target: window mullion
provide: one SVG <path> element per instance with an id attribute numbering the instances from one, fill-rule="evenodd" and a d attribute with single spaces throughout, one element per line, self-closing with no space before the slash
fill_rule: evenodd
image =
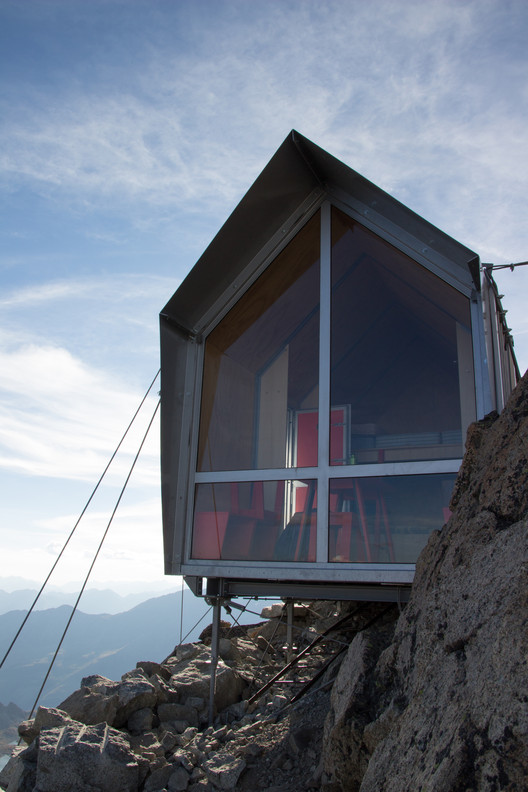
<path id="1" fill-rule="evenodd" d="M 330 349 L 331 255 L 331 204 L 325 201 L 321 208 L 320 269 L 320 332 L 319 355 L 319 405 L 318 428 L 318 477 L 317 510 L 317 562 L 326 562 L 328 558 L 328 479 L 330 451 Z"/>

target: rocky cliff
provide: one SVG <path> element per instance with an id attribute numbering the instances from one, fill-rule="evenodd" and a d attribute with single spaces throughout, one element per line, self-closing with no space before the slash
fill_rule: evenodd
<path id="1" fill-rule="evenodd" d="M 379 631 L 360 635 L 353 643 L 332 691 L 332 707 L 325 726 L 324 767 L 335 788 L 368 792 L 421 790 L 445 792 L 524 790 L 528 785 L 528 381 L 526 374 L 500 417 L 494 414 L 469 428 L 464 461 L 455 486 L 451 506 L 454 513 L 442 531 L 433 533 L 419 560 L 411 599 L 397 624 L 394 636 L 381 641 L 381 654 L 373 650 L 374 639 L 380 644 Z"/>
<path id="2" fill-rule="evenodd" d="M 298 646 L 314 644 L 307 656 L 322 666 L 318 680 L 295 704 L 287 704 L 291 696 L 273 687 L 255 698 L 254 692 L 283 660 L 284 627 L 275 619 L 222 638 L 214 726 L 207 725 L 209 650 L 206 640 L 177 648 L 163 663 L 144 662 L 118 682 L 91 676 L 57 709 L 41 709 L 34 720 L 20 726 L 27 746 L 0 775 L 0 785 L 12 792 L 127 792 L 241 790 L 348 792 L 436 792 L 523 790 L 528 786 L 528 638 L 526 622 L 528 557 L 528 379 L 524 377 L 501 416 L 492 415 L 469 429 L 465 459 L 456 483 L 451 506 L 453 514 L 443 530 L 432 535 L 419 560 L 411 600 L 400 615 L 395 607 L 314 604 L 297 615 Z M 315 669 L 296 669 L 296 676 L 314 677 Z M 324 644 L 313 641 L 335 623 Z"/>

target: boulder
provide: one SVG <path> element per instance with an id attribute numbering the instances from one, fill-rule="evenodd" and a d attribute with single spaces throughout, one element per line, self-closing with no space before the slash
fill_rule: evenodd
<path id="1" fill-rule="evenodd" d="M 161 664 L 156 662 L 150 661 L 140 661 L 136 664 L 136 668 L 144 671 L 149 677 L 155 675 L 162 678 L 167 682 L 169 680 L 171 675 L 169 670 Z"/>
<path id="2" fill-rule="evenodd" d="M 151 708 L 146 707 L 133 712 L 128 719 L 127 724 L 127 729 L 131 734 L 136 735 L 150 731 L 152 728 L 154 718 L 154 714 Z"/>
<path id="3" fill-rule="evenodd" d="M 159 740 L 157 734 L 153 732 L 146 732 L 139 735 L 132 735 L 129 740 L 132 750 L 137 754 L 153 757 L 163 757 L 165 753 L 165 748 Z"/>
<path id="4" fill-rule="evenodd" d="M 231 664 L 242 663 L 242 656 L 238 648 L 233 640 L 226 638 L 220 638 L 218 649 L 220 657 L 226 662 Z"/>
<path id="5" fill-rule="evenodd" d="M 105 724 L 95 726 L 72 723 L 60 728 L 43 729 L 40 734 L 35 787 L 40 792 L 72 792 L 72 790 L 118 790 L 122 792 L 136 792 L 138 787 L 138 765 L 130 750 L 129 744 L 121 733 Z"/>
<path id="6" fill-rule="evenodd" d="M 275 603 L 268 606 L 263 607 L 260 614 L 262 619 L 268 620 L 282 617 L 284 607 L 282 603 Z"/>
<path id="7" fill-rule="evenodd" d="M 80 688 L 74 692 L 57 707 L 66 713 L 72 718 L 89 725 L 105 721 L 112 722 L 117 706 L 117 689 L 118 683 L 99 675 L 92 675 L 82 679 Z M 108 713 L 108 718 L 104 716 Z"/>
<path id="8" fill-rule="evenodd" d="M 195 659 L 179 670 L 178 674 L 171 679 L 171 683 L 176 687 L 182 700 L 186 700 L 190 697 L 198 697 L 208 701 L 209 695 L 211 664 L 210 652 Z M 249 682 L 244 676 L 228 666 L 219 658 L 216 673 L 215 695 L 214 699 L 216 708 L 219 712 L 239 700 L 242 692 Z"/>
<path id="9" fill-rule="evenodd" d="M 185 792 L 189 785 L 190 779 L 189 773 L 182 767 L 178 767 L 170 776 L 167 786 L 168 792 Z"/>
<path id="10" fill-rule="evenodd" d="M 199 719 L 197 710 L 192 706 L 175 703 L 164 703 L 158 705 L 157 712 L 161 724 L 172 721 L 186 721 L 186 726 L 192 726 L 197 727 L 199 724 Z"/>
<path id="11" fill-rule="evenodd" d="M 100 676 L 95 675 L 82 679 L 80 688 L 59 705 L 59 709 L 63 710 L 73 719 L 87 725 L 91 725 L 104 722 L 117 727 L 123 726 L 131 715 L 138 710 L 148 707 L 153 707 L 157 702 L 157 692 L 156 687 L 143 677 L 128 678 L 120 682 L 115 682 Z"/>
<path id="12" fill-rule="evenodd" d="M 69 723 L 73 720 L 65 712 L 59 709 L 43 707 L 41 705 L 38 709 L 34 719 L 27 721 L 23 721 L 19 726 L 19 733 L 26 743 L 30 744 L 40 732 L 42 728 L 60 727 Z"/>
<path id="13" fill-rule="evenodd" d="M 155 706 L 157 702 L 157 692 L 155 686 L 145 679 L 137 678 L 128 679 L 118 684 L 117 693 L 117 709 L 114 723 L 116 727 L 124 726 L 131 715 L 137 711 L 146 708 L 151 708 Z"/>
<path id="14" fill-rule="evenodd" d="M 214 756 L 203 763 L 203 769 L 207 777 L 214 786 L 222 790 L 229 790 L 236 789 L 239 777 L 246 766 L 245 760 L 225 753 L 219 753 Z"/>
<path id="15" fill-rule="evenodd" d="M 175 669 L 180 663 L 184 665 L 191 661 L 204 651 L 204 645 L 198 642 L 194 643 L 183 644 L 176 646 L 171 654 L 161 665 L 163 670 L 167 671 L 169 674 L 169 679 L 175 673 Z"/>
<path id="16" fill-rule="evenodd" d="M 157 767 L 155 767 L 146 780 L 144 786 L 144 792 L 156 792 L 165 788 L 173 772 L 173 768 L 169 763 L 164 760 L 162 760 Z"/>
<path id="17" fill-rule="evenodd" d="M 0 772 L 0 788 L 13 792 L 33 792 L 36 778 L 36 774 L 38 750 L 34 742 L 31 746 L 22 750 L 15 749 L 11 757 L 5 766 Z"/>

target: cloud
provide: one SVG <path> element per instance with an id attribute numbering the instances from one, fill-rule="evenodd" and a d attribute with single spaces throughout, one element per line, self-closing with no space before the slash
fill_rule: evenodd
<path id="1" fill-rule="evenodd" d="M 23 347 L 29 350 L 38 338 L 39 345 L 54 348 L 68 350 L 70 354 L 109 376 L 115 374 L 139 388 L 147 385 L 159 365 L 158 313 L 179 283 L 179 279 L 149 274 L 122 273 L 115 275 L 104 274 L 91 278 L 73 277 L 68 279 L 52 280 L 4 291 L 0 301 L 0 350 L 13 352 Z"/>
<path id="2" fill-rule="evenodd" d="M 78 282 L 68 280 L 42 284 L 18 289 L 0 298 L 0 308 L 10 308 L 23 306 L 28 307 L 38 304 L 45 304 L 59 300 L 70 299 L 79 296 L 79 292 L 85 292 L 87 285 L 89 291 L 94 290 L 95 284 L 93 283 L 83 285 Z"/>
<path id="3" fill-rule="evenodd" d="M 187 46 L 181 53 L 168 42 L 159 50 L 146 46 L 137 53 L 137 69 L 124 80 L 119 67 L 108 55 L 103 65 L 104 78 L 82 92 L 74 78 L 62 92 L 30 103 L 24 98 L 25 109 L 9 108 L 0 163 L 7 174 L 53 190 L 61 189 L 86 201 L 110 199 L 117 194 L 124 203 L 138 198 L 159 206 L 173 205 L 203 207 L 212 202 L 231 202 L 247 184 L 248 175 L 256 176 L 265 158 L 294 125 L 319 139 L 343 129 L 342 141 L 355 138 L 344 131 L 367 117 L 378 102 L 380 113 L 398 117 L 422 107 L 443 86 L 442 96 L 452 87 L 445 77 L 448 60 L 434 41 L 449 32 L 453 51 L 467 34 L 472 11 L 457 4 L 432 4 L 427 11 L 413 3 L 398 6 L 383 1 L 366 10 L 359 2 L 347 7 L 337 3 L 270 6 L 248 13 L 243 4 L 228 5 L 224 16 L 189 33 L 196 52 Z M 403 80 L 393 76 L 405 52 L 408 59 Z M 352 113 L 343 126 L 343 112 Z"/>
<path id="4" fill-rule="evenodd" d="M 0 297 L 0 308 L 31 307 L 37 304 L 49 304 L 61 301 L 89 301 L 110 307 L 125 303 L 129 306 L 132 301 L 160 299 L 160 295 L 167 295 L 179 285 L 177 279 L 146 273 L 139 274 L 126 272 L 113 275 L 99 276 L 87 278 L 77 277 L 32 284 L 31 286 L 14 289 Z"/>
<path id="5" fill-rule="evenodd" d="M 91 584 L 102 581 L 110 581 L 113 588 L 121 581 L 136 581 L 161 579 L 163 574 L 162 563 L 163 555 L 161 521 L 161 509 L 158 497 L 135 499 L 133 504 L 123 502 L 114 518 L 91 575 Z M 43 581 L 57 558 L 79 515 L 74 512 L 67 512 L 58 505 L 54 517 L 36 519 L 24 528 L 24 576 Z M 74 579 L 81 581 L 87 572 L 109 521 L 112 505 L 110 501 L 105 509 L 99 507 L 88 511 L 81 522 L 61 558 L 50 583 L 62 585 Z M 15 533 L 7 530 L 3 545 L 3 560 L 5 569 L 16 569 L 20 567 L 20 548 Z"/>
<path id="6" fill-rule="evenodd" d="M 248 187 L 290 129 L 295 127 L 384 187 L 456 232 L 464 229 L 464 210 L 475 215 L 477 204 L 500 206 L 503 195 L 510 206 L 521 194 L 523 179 L 525 105 L 518 100 L 527 92 L 520 55 L 490 59 L 485 48 L 493 45 L 492 33 L 522 18 L 522 6 L 502 10 L 493 2 L 380 3 L 265 4 L 227 3 L 211 11 L 209 24 L 186 3 L 182 12 L 154 17 L 154 23 L 168 27 L 165 39 L 157 28 L 138 49 L 136 69 L 127 74 L 105 54 L 90 90 L 81 90 L 75 77 L 57 94 L 13 108 L 6 113 L 0 161 L 8 182 L 30 182 L 34 190 L 93 209 L 107 206 L 112 211 L 136 212 L 135 223 L 174 211 L 227 213 Z M 171 37 L 185 23 L 184 47 L 174 47 Z M 484 220 L 475 231 L 479 236 L 488 226 Z M 509 228 L 521 221 L 516 212 Z"/>
<path id="7" fill-rule="evenodd" d="M 0 350 L 0 365 L 4 373 L 0 387 L 0 467 L 29 475 L 97 481 L 142 397 L 141 393 L 131 391 L 111 377 L 85 364 L 63 348 L 33 344 L 10 352 Z M 125 476 L 157 399 L 153 396 L 145 405 L 145 410 L 114 468 L 110 480 L 114 485 Z M 144 452 L 149 458 L 149 465 L 141 468 L 141 482 L 155 485 L 158 479 L 157 448 L 150 442 Z"/>

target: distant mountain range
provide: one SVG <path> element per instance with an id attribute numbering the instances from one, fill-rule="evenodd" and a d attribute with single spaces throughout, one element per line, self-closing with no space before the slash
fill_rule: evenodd
<path id="1" fill-rule="evenodd" d="M 137 592 L 125 595 L 121 595 L 110 589 L 97 589 L 93 588 L 84 591 L 79 608 L 86 614 L 116 614 L 129 610 L 142 602 L 159 595 L 158 592 L 149 591 Z M 2 583 L 0 579 L 0 614 L 4 614 L 10 611 L 29 609 L 35 598 L 38 590 L 33 588 L 24 588 L 8 591 L 2 590 Z M 77 598 L 77 593 L 46 589 L 39 599 L 36 605 L 36 610 L 42 610 L 59 607 L 63 605 L 74 605 Z"/>
<path id="2" fill-rule="evenodd" d="M 93 615 L 78 610 L 75 614 L 39 703 L 48 706 L 56 706 L 78 687 L 82 677 L 95 673 L 118 680 L 123 673 L 134 668 L 139 660 L 160 661 L 168 656 L 181 637 L 186 641 L 196 640 L 201 632 L 213 620 L 203 599 L 196 598 L 187 590 L 184 596 L 184 626 L 180 628 L 181 592 L 152 598 L 122 613 Z M 34 701 L 72 610 L 68 604 L 55 608 L 33 612 L 0 672 L 0 701 L 6 705 L 12 702 L 24 710 L 30 710 Z M 15 610 L 0 615 L 0 660 L 4 655 L 27 611 Z"/>

